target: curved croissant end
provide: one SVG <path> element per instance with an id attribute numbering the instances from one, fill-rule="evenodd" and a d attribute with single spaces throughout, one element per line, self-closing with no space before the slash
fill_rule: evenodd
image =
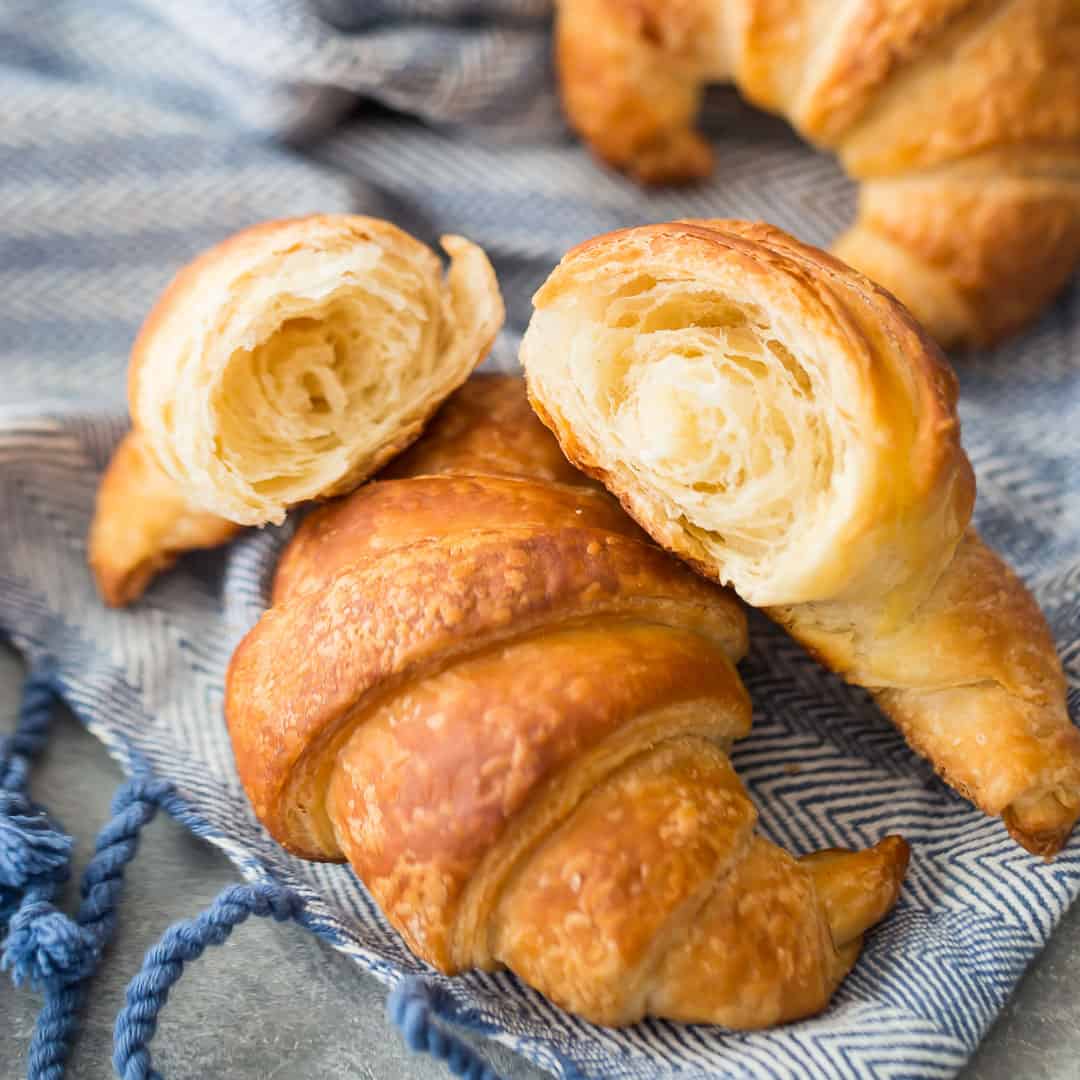
<path id="1" fill-rule="evenodd" d="M 289 505 L 350 490 L 415 439 L 429 416 L 485 356 L 503 320 L 503 306 L 492 268 L 482 250 L 458 236 L 442 238 L 452 263 L 445 279 L 435 252 L 387 222 L 353 215 L 328 215 L 264 223 L 237 235 L 200 257 L 177 276 L 144 324 L 133 351 L 129 375 L 129 399 L 134 425 L 163 469 L 190 503 L 239 524 L 281 522 Z"/>
<path id="2" fill-rule="evenodd" d="M 734 597 L 692 575 L 649 542 L 609 497 L 555 464 L 553 440 L 529 414 L 520 379 L 470 379 L 395 473 L 308 517 L 280 563 L 272 607 L 236 651 L 227 677 L 226 712 L 241 777 L 260 819 L 283 845 L 309 859 L 347 859 L 414 952 L 445 972 L 504 964 L 557 1003 L 595 1022 L 620 1025 L 650 1014 L 755 1028 L 820 1011 L 856 958 L 862 934 L 895 903 L 908 856 L 904 841 L 891 837 L 868 852 L 836 854 L 828 865 L 796 860 L 753 832 L 757 813 L 731 768 L 725 748 L 750 727 L 750 703 L 732 664 L 746 651 L 746 620 Z"/>
<path id="3" fill-rule="evenodd" d="M 891 297 L 845 265 L 767 226 L 719 221 L 648 226 L 602 236 L 569 253 L 538 293 L 521 351 L 533 403 L 572 461 L 604 482 L 652 537 L 771 615 L 845 678 L 869 688 L 910 739 L 958 789 L 989 813 L 1003 816 L 1020 843 L 1044 854 L 1058 849 L 1080 813 L 1080 736 L 1066 713 L 1063 676 L 1046 623 L 1020 581 L 967 528 L 974 497 L 973 472 L 959 442 L 954 380 L 940 354 Z"/>
<path id="4" fill-rule="evenodd" d="M 806 0 L 559 0 L 556 33 L 558 67 L 567 116 L 599 156 L 648 183 L 688 180 L 710 172 L 713 153 L 693 127 L 704 86 L 731 79 L 749 101 L 785 116 L 804 137 L 837 153 L 847 173 L 861 184 L 856 222 L 838 242 L 836 252 L 898 295 L 942 344 L 990 342 L 1020 328 L 1060 290 L 1080 260 L 1080 6 L 1073 0 L 1028 2 L 936 0 L 896 3 L 860 0 L 842 5 Z"/>
<path id="5" fill-rule="evenodd" d="M 88 560 L 101 596 L 109 606 L 119 607 L 131 603 L 140 596 L 155 575 L 172 564 L 178 555 L 189 550 L 215 547 L 228 541 L 240 530 L 238 525 L 194 508 L 178 494 L 175 483 L 164 474 L 147 451 L 139 434 L 131 431 L 119 443 L 100 484 L 88 542 Z"/>

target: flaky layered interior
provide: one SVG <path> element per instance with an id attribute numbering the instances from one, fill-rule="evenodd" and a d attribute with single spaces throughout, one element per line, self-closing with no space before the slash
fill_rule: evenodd
<path id="1" fill-rule="evenodd" d="M 156 336 L 134 382 L 133 414 L 168 472 L 198 505 L 244 525 L 280 521 L 290 505 L 348 489 L 413 440 L 428 416 L 484 356 L 502 320 L 502 308 L 491 268 L 481 250 L 458 237 L 445 240 L 453 262 L 446 280 L 434 252 L 397 230 L 352 228 L 346 233 L 297 231 L 248 260 L 218 268 L 215 280 L 186 299 L 187 317 Z"/>
<path id="2" fill-rule="evenodd" d="M 247 484 L 254 495 L 291 502 L 330 485 L 349 468 L 358 429 L 374 444 L 391 437 L 420 385 L 436 386 L 446 337 L 453 334 L 452 312 L 444 312 L 437 281 L 432 283 L 399 258 L 383 255 L 362 281 L 336 290 L 323 300 L 310 296 L 284 296 L 275 301 L 274 327 L 253 349 L 236 349 L 227 359 L 216 397 L 221 452 L 227 467 Z"/>
<path id="3" fill-rule="evenodd" d="M 572 431 L 586 466 L 614 476 L 614 487 L 664 517 L 665 542 L 677 533 L 691 558 L 723 567 L 722 577 L 753 603 L 767 603 L 779 596 L 807 598 L 855 510 L 860 458 L 854 417 L 839 399 L 828 371 L 833 345 L 773 317 L 762 305 L 699 281 L 629 271 L 600 277 L 570 301 L 536 311 L 526 339 L 528 373 L 546 410 L 558 410 L 557 430 Z"/>

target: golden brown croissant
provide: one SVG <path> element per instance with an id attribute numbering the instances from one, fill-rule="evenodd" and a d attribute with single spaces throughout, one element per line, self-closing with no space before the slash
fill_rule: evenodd
<path id="1" fill-rule="evenodd" d="M 599 237 L 570 252 L 539 291 L 521 350 L 533 403 L 572 461 L 602 481 L 656 540 L 769 614 L 849 681 L 865 686 L 945 779 L 989 814 L 1002 816 L 1013 836 L 1032 852 L 1050 855 L 1060 849 L 1080 813 L 1080 734 L 1067 715 L 1063 674 L 1048 627 L 1022 582 L 968 528 L 975 490 L 972 468 L 960 444 L 954 376 L 937 349 L 890 296 L 844 264 L 766 225 L 719 221 L 642 227 Z"/>
<path id="2" fill-rule="evenodd" d="M 103 599 L 111 606 L 124 606 L 139 597 L 155 575 L 172 564 L 178 555 L 189 550 L 214 547 L 229 541 L 241 527 L 191 507 L 145 449 L 139 434 L 130 431 L 119 443 L 100 484 L 88 544 L 88 560 Z"/>
<path id="3" fill-rule="evenodd" d="M 129 403 L 135 431 L 108 472 L 92 529 L 91 560 L 101 591 L 110 603 L 129 603 L 178 551 L 219 542 L 234 534 L 235 526 L 281 522 L 289 505 L 350 490 L 416 439 L 428 418 L 485 356 L 503 320 L 503 304 L 492 269 L 482 250 L 458 236 L 442 238 L 452 263 L 444 279 L 436 253 L 394 226 L 375 219 L 343 214 L 268 222 L 239 233 L 196 259 L 175 278 L 146 320 L 134 345 L 129 370 Z"/>
<path id="4" fill-rule="evenodd" d="M 863 932 L 893 906 L 907 862 L 907 845 L 894 836 L 863 852 L 825 852 L 799 861 L 753 832 L 756 812 L 733 771 L 725 750 L 750 724 L 750 705 L 733 666 L 747 645 L 743 610 L 730 594 L 696 577 L 648 541 L 606 493 L 576 480 L 527 406 L 521 379 L 473 379 L 444 407 L 430 440 L 414 448 L 411 466 L 426 473 L 377 481 L 306 519 L 279 566 L 272 606 L 235 652 L 227 680 L 226 711 L 239 772 L 259 818 L 286 848 L 308 859 L 348 860 L 415 953 L 445 972 L 505 965 L 557 1003 L 595 1022 L 622 1025 L 648 1014 L 746 1027 L 766 1026 L 819 1011 L 855 960 Z M 477 407 L 498 417 L 489 430 Z"/>
<path id="5" fill-rule="evenodd" d="M 857 221 L 837 242 L 836 253 L 899 296 L 942 344 L 991 341 L 1019 329 L 1059 290 L 1080 260 L 1080 4 L 1075 0 L 857 0 L 843 5 L 824 0 L 558 0 L 557 51 L 565 106 L 571 121 L 600 156 L 649 183 L 701 177 L 712 169 L 710 147 L 693 129 L 701 93 L 706 83 L 733 80 L 748 101 L 784 115 L 805 138 L 834 152 L 860 186 Z"/>

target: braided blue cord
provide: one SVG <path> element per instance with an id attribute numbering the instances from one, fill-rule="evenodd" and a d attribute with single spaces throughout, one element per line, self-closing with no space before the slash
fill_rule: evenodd
<path id="1" fill-rule="evenodd" d="M 51 722 L 52 708 L 56 698 L 51 667 L 44 665 L 29 674 L 24 683 L 18 724 L 15 733 L 0 739 L 0 789 L 19 791 L 24 790 L 30 761 L 41 753 L 46 743 Z"/>
<path id="2" fill-rule="evenodd" d="M 119 788 L 111 804 L 111 818 L 101 830 L 81 882 L 81 903 L 74 919 L 58 910 L 52 902 L 70 872 L 71 839 L 24 795 L 31 760 L 41 752 L 47 740 L 56 693 L 51 669 L 41 668 L 26 679 L 16 732 L 0 742 L 0 923 L 8 927 L 0 952 L 0 969 L 9 970 L 16 985 L 28 984 L 45 992 L 45 1001 L 34 1029 L 28 1061 L 29 1080 L 60 1080 L 85 994 L 85 987 L 115 929 L 125 867 L 136 854 L 138 834 L 161 806 L 175 813 L 180 806 L 171 785 L 144 775 L 134 777 Z"/>
<path id="3" fill-rule="evenodd" d="M 0 933 L 14 918 L 23 902 L 40 903 L 49 901 L 68 877 L 72 841 L 40 807 L 31 802 L 25 792 L 31 760 L 40 754 L 47 740 L 55 696 L 52 669 L 41 667 L 26 678 L 16 731 L 0 739 Z"/>
<path id="4" fill-rule="evenodd" d="M 117 1074 L 125 1080 L 161 1080 L 161 1074 L 152 1068 L 148 1045 L 156 1031 L 158 1015 L 165 1004 L 171 989 L 181 976 L 184 964 L 198 958 L 209 945 L 223 945 L 236 925 L 253 915 L 285 921 L 299 917 L 303 903 L 296 893 L 272 881 L 252 885 L 236 885 L 224 889 L 208 908 L 195 918 L 177 923 L 168 929 L 159 943 L 149 950 L 140 971 L 128 986 L 125 1006 L 118 1016 L 115 1027 L 113 1064 Z"/>
<path id="5" fill-rule="evenodd" d="M 179 804 L 171 784 L 144 776 L 136 776 L 123 784 L 112 799 L 111 818 L 98 834 L 94 854 L 83 873 L 80 905 L 74 921 L 58 912 L 32 925 L 26 952 L 20 959 L 25 965 L 24 978 L 46 986 L 46 1001 L 35 1027 L 28 1062 L 28 1080 L 59 1080 L 84 999 L 86 980 L 99 965 L 102 953 L 115 930 L 125 867 L 136 855 L 139 833 L 161 808 L 174 813 Z M 50 932 L 61 937 L 61 920 L 66 950 L 61 958 L 44 946 L 43 937 Z M 51 975 L 46 972 L 46 963 L 54 968 Z"/>
<path id="6" fill-rule="evenodd" d="M 429 984 L 419 977 L 408 977 L 395 986 L 388 998 L 387 1011 L 390 1019 L 401 1031 L 408 1047 L 415 1052 L 424 1052 L 446 1062 L 452 1074 L 467 1080 L 500 1080 L 498 1075 L 466 1042 L 435 1024 L 434 1016 L 452 1014 L 453 1010 L 438 987 Z"/>
<path id="7" fill-rule="evenodd" d="M 25 793 L 30 764 L 46 745 L 56 693 L 51 670 L 42 668 L 27 677 L 16 732 L 0 740 L 0 931 L 7 926 L 0 956 L 0 969 L 11 970 L 13 981 L 45 990 L 45 1002 L 35 1026 L 28 1062 L 28 1080 L 61 1080 L 71 1040 L 86 994 L 86 986 L 115 930 L 125 868 L 136 854 L 139 834 L 161 808 L 179 817 L 183 808 L 171 785 L 147 775 L 137 775 L 120 786 L 111 804 L 111 818 L 101 830 L 81 882 L 81 903 L 74 919 L 58 910 L 52 901 L 69 876 L 72 841 Z M 199 957 L 209 944 L 223 944 L 234 927 L 253 914 L 283 921 L 300 916 L 303 904 L 297 894 L 271 881 L 228 888 L 197 918 L 174 925 L 147 955 L 140 973 L 132 980 L 115 1026 L 114 1065 L 123 1080 L 162 1080 L 152 1068 L 148 1045 L 156 1030 L 157 1018 L 186 962 Z M 498 1076 L 463 1040 L 435 1025 L 431 1016 L 451 1011 L 440 1006 L 440 991 L 418 979 L 407 979 L 390 996 L 387 1010 L 412 1050 L 426 1052 L 446 1062 L 453 1074 L 467 1080 L 499 1080 Z"/>

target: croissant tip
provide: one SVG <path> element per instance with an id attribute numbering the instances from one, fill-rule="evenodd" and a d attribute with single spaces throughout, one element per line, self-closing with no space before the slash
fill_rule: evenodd
<path id="1" fill-rule="evenodd" d="M 911 849 L 910 844 L 901 836 L 891 833 L 876 844 L 873 849 L 881 854 L 887 863 L 895 869 L 898 877 L 902 879 L 905 874 L 910 861 Z"/>
<path id="2" fill-rule="evenodd" d="M 1031 807 L 1008 807 L 1001 816 L 1010 836 L 1031 854 L 1050 861 L 1060 852 L 1067 842 L 1080 815 L 1080 805 L 1067 805 L 1055 795 L 1046 795 Z"/>

